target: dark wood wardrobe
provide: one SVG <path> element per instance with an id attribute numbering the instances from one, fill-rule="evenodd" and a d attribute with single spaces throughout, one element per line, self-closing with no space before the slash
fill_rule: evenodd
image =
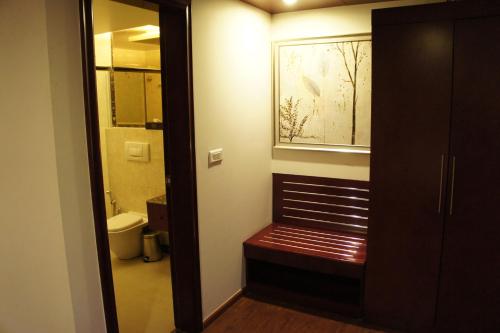
<path id="1" fill-rule="evenodd" d="M 367 321 L 389 327 L 412 332 L 500 332 L 500 5 L 498 1 L 466 1 L 373 11 L 373 89 L 370 227 L 368 231 L 368 253 L 365 292 L 365 313 Z"/>

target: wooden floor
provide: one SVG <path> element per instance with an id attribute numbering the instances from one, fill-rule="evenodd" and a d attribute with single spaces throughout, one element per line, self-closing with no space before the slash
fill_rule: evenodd
<path id="1" fill-rule="evenodd" d="M 383 333 L 379 331 L 333 320 L 266 303 L 245 297 L 242 297 L 216 320 L 204 330 L 204 333 L 277 333 L 320 333 L 324 332 L 333 333 Z"/>

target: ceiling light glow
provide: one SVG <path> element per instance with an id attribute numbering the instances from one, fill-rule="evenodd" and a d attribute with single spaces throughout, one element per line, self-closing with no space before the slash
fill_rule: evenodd
<path id="1" fill-rule="evenodd" d="M 297 3 L 297 0 L 283 0 L 283 2 L 287 5 L 293 5 Z"/>
<path id="2" fill-rule="evenodd" d="M 159 38 L 160 34 L 160 30 L 158 26 L 150 25 L 144 25 L 146 26 L 141 26 L 132 28 L 126 30 L 130 31 L 137 32 L 139 33 L 129 37 L 128 36 L 128 41 L 133 42 L 138 42 L 140 41 L 152 39 Z"/>

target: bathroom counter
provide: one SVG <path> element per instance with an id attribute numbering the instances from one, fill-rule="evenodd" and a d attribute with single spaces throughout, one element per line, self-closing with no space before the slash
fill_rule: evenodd
<path id="1" fill-rule="evenodd" d="M 147 200 L 147 203 L 157 204 L 164 205 L 166 206 L 167 202 L 166 199 L 166 195 L 163 195 Z"/>
<path id="2" fill-rule="evenodd" d="M 160 195 L 162 196 L 155 197 L 151 199 L 147 200 L 147 212 L 148 216 L 149 228 L 156 231 L 168 231 L 168 222 L 167 211 L 166 207 L 167 207 L 166 195 Z"/>

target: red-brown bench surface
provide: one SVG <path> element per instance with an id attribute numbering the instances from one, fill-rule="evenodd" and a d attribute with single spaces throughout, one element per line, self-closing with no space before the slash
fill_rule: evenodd
<path id="1" fill-rule="evenodd" d="M 352 277 L 361 277 L 366 259 L 366 236 L 324 229 L 300 227 L 285 224 L 273 223 L 262 230 L 245 242 L 245 253 L 246 257 L 290 266 L 298 268 L 310 269 L 329 274 L 337 274 Z M 278 255 L 270 256 L 268 251 L 274 251 Z M 288 254 L 290 258 L 285 258 Z"/>
<path id="2" fill-rule="evenodd" d="M 287 266 L 330 274 L 362 279 L 366 260 L 366 238 L 369 198 L 368 182 L 304 176 L 273 174 L 273 223 L 244 242 L 244 253 L 246 258 Z"/>

